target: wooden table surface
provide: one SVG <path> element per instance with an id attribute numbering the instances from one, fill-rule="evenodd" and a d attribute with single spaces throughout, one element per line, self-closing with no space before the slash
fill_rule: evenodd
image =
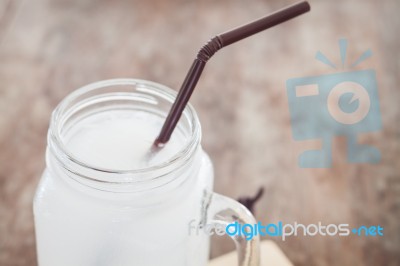
<path id="1" fill-rule="evenodd" d="M 384 237 L 291 237 L 284 241 L 273 238 L 294 265 L 352 265 L 400 265 L 400 88 L 399 66 L 400 62 L 400 0 L 368 1 L 342 1 L 314 0 L 311 13 L 219 51 L 209 63 L 192 98 L 192 103 L 198 111 L 203 129 L 203 146 L 214 161 L 216 173 L 215 187 L 216 191 L 234 198 L 253 195 L 261 185 L 266 191 L 255 209 L 256 218 L 264 223 L 281 221 L 289 223 L 348 223 L 354 226 L 379 224 L 384 227 Z M 36 257 L 32 209 L 32 199 L 42 171 L 45 167 L 44 155 L 49 117 L 56 104 L 71 91 L 88 83 L 109 78 L 132 77 L 156 81 L 177 90 L 200 45 L 215 34 L 273 11 L 293 2 L 288 0 L 258 1 L 194 1 L 66 0 L 0 0 L 0 266 L 36 266 Z M 365 135 L 362 140 L 379 148 L 382 153 L 382 161 L 377 165 L 346 163 L 346 145 L 342 138 L 335 139 L 333 151 L 334 165 L 327 169 L 304 169 L 297 166 L 297 156 L 318 142 L 295 142 L 292 138 L 285 83 L 288 78 L 326 74 L 341 70 L 332 70 L 314 59 L 316 51 L 320 50 L 336 63 L 340 62 L 337 40 L 342 37 L 349 39 L 348 60 L 353 62 L 364 50 L 371 49 L 374 55 L 356 69 L 376 69 L 383 125 L 382 131 Z M 212 247 L 212 256 L 217 256 L 234 249 L 227 240 L 216 239 Z"/>
<path id="2" fill-rule="evenodd" d="M 269 265 L 278 266 L 293 266 L 293 265 L 272 240 L 265 240 L 260 243 L 260 266 L 271 266 Z M 211 260 L 208 266 L 220 266 L 237 265 L 238 256 L 235 250 L 231 252 L 218 257 Z"/>

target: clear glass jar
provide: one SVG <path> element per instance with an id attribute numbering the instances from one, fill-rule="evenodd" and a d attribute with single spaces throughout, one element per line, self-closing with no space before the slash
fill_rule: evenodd
<path id="1" fill-rule="evenodd" d="M 209 248 L 209 236 L 192 228 L 203 228 L 208 224 L 225 225 L 230 222 L 254 223 L 254 219 L 244 207 L 235 201 L 212 192 L 213 176 L 213 166 L 208 156 L 201 148 L 201 129 L 195 110 L 188 104 L 178 126 L 189 140 L 186 145 L 169 160 L 147 168 L 123 171 L 98 167 L 84 163 L 70 153 L 63 142 L 63 135 L 84 118 L 100 112 L 106 112 L 117 109 L 131 111 L 138 110 L 166 116 L 177 94 L 163 85 L 143 80 L 125 79 L 115 79 L 90 84 L 77 90 L 64 99 L 52 114 L 48 136 L 48 146 L 46 154 L 46 167 L 37 190 L 34 202 L 34 213 L 39 266 L 100 266 L 104 265 L 177 266 L 205 266 L 208 260 Z M 248 241 L 237 235 L 234 239 L 238 243 L 239 265 L 258 265 L 258 237 Z"/>

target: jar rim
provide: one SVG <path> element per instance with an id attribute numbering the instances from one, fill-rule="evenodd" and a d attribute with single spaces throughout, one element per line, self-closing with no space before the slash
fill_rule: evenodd
<path id="1" fill-rule="evenodd" d="M 190 125 L 190 135 L 188 140 L 182 148 L 166 161 L 153 165 L 136 169 L 113 169 L 103 168 L 81 160 L 72 154 L 68 149 L 62 139 L 61 129 L 64 123 L 63 119 L 69 109 L 74 108 L 73 102 L 87 94 L 103 88 L 121 85 L 130 85 L 135 86 L 136 90 L 141 89 L 140 93 L 146 93 L 161 97 L 169 102 L 173 103 L 176 97 L 177 93 L 166 86 L 155 82 L 139 79 L 121 78 L 119 79 L 111 79 L 94 82 L 79 88 L 68 95 L 60 102 L 53 112 L 51 118 L 48 136 L 48 144 L 50 149 L 62 167 L 75 175 L 94 181 L 110 183 L 131 183 L 137 181 L 141 182 L 150 179 L 154 179 L 174 171 L 190 159 L 196 150 L 200 143 L 201 137 L 201 127 L 195 110 L 190 103 L 185 107 L 182 117 L 186 117 Z M 112 179 L 108 178 L 102 178 L 103 175 L 115 175 Z"/>

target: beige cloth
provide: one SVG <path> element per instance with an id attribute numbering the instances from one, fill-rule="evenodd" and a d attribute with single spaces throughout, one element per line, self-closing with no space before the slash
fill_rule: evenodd
<path id="1" fill-rule="evenodd" d="M 260 248 L 261 256 L 260 254 L 261 262 L 260 266 L 293 266 L 293 265 L 280 249 L 274 242 L 269 240 L 261 241 Z M 237 265 L 237 256 L 236 252 L 231 252 L 221 256 L 212 260 L 207 266 L 233 266 Z"/>

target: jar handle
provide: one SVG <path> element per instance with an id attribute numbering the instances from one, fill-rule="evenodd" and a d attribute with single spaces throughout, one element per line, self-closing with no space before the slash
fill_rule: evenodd
<path id="1" fill-rule="evenodd" d="M 234 223 L 255 225 L 256 223 L 255 219 L 248 209 L 238 202 L 232 199 L 213 192 L 207 192 L 206 211 L 207 223 L 216 226 L 223 226 L 224 228 L 229 224 Z M 259 234 L 254 235 L 251 239 L 247 240 L 245 235 L 239 234 L 229 235 L 235 243 L 238 254 L 238 266 L 260 266 Z"/>

